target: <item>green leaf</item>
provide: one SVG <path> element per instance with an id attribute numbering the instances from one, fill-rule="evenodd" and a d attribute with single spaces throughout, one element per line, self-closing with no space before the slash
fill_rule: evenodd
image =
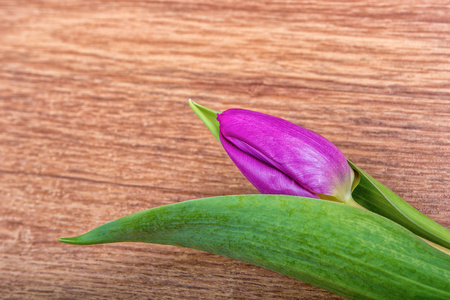
<path id="1" fill-rule="evenodd" d="M 380 183 L 354 164 L 349 161 L 350 166 L 359 173 L 361 182 L 354 189 L 352 195 L 355 201 L 367 209 L 390 219 L 405 227 L 419 236 L 444 247 L 450 249 L 450 231 L 444 227 L 433 221 L 418 211 L 385 186 Z M 213 114 L 217 116 L 217 112 L 191 102 L 191 106 L 196 113 L 218 140 L 219 125 L 218 121 L 212 122 Z"/>
<path id="2" fill-rule="evenodd" d="M 354 200 L 367 209 L 390 219 L 403 226 L 419 236 L 449 249 L 450 249 L 450 231 L 427 217 L 406 202 L 385 186 L 376 180 L 367 173 L 349 161 L 351 167 L 360 174 L 360 183 L 352 193 Z"/>
<path id="3" fill-rule="evenodd" d="M 81 236 L 61 239 L 62 242 L 83 245 L 90 244 L 120 242 L 143 242 L 173 245 L 197 249 L 236 259 L 270 269 L 320 287 L 351 299 L 450 299 L 450 257 L 435 249 L 401 226 L 376 214 L 339 203 L 291 196 L 269 195 L 247 195 L 243 196 L 227 196 L 188 201 L 151 209 L 126 216 L 101 226 Z"/>
<path id="4" fill-rule="evenodd" d="M 203 122 L 219 142 L 220 142 L 219 131 L 219 123 L 216 119 L 219 112 L 208 108 L 198 104 L 191 100 L 189 100 L 189 102 L 190 106 L 197 115 Z"/>

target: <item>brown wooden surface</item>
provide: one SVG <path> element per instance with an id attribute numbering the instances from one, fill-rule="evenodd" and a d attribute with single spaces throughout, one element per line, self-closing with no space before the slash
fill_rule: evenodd
<path id="1" fill-rule="evenodd" d="M 76 246 L 59 243 L 58 238 L 80 234 L 110 220 L 148 208 L 203 197 L 257 192 L 239 173 L 220 146 L 187 105 L 189 98 L 217 110 L 238 107 L 261 111 L 285 118 L 320 133 L 336 144 L 345 155 L 393 190 L 418 209 L 446 227 L 450 227 L 449 165 L 450 155 L 450 5 L 448 1 L 370 1 L 364 2 L 308 1 L 18 1 L 3 0 L 0 6 L 0 298 L 54 298 L 251 299 L 322 299 L 339 297 L 315 287 L 258 267 L 199 251 L 169 246 L 130 243 L 89 246 Z"/>

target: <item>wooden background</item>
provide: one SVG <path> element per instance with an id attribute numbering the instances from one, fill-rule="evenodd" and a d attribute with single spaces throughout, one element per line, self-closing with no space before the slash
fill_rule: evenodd
<path id="1" fill-rule="evenodd" d="M 279 274 L 258 267 L 199 251 L 169 246 L 129 243 L 91 246 L 77 246 L 58 243 L 57 238 L 77 235 L 113 219 L 148 208 L 203 197 L 257 192 L 239 172 L 216 141 L 188 106 L 188 98 L 217 110 L 239 107 L 260 111 L 282 117 L 322 134 L 333 142 L 352 160 L 421 211 L 449 229 L 450 225 L 450 1 L 234 1 L 20 1 L 2 0 L 0 7 L 0 298 L 47 298 L 258 299 L 339 299 L 335 295 Z"/>

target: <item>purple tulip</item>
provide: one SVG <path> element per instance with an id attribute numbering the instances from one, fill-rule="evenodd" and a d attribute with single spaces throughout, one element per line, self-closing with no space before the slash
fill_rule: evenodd
<path id="1" fill-rule="evenodd" d="M 263 194 L 280 194 L 337 200 L 343 202 L 352 201 L 351 192 L 354 174 L 343 154 L 329 141 L 318 134 L 283 119 L 257 112 L 240 109 L 230 109 L 218 115 L 221 143 L 232 160 L 247 179 Z"/>

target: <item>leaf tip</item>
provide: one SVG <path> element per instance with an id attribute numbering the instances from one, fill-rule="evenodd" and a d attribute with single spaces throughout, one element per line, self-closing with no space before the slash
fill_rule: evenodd
<path id="1" fill-rule="evenodd" d="M 195 113 L 207 127 L 220 143 L 219 132 L 219 124 L 217 120 L 217 116 L 219 112 L 201 105 L 196 103 L 190 99 L 189 100 L 189 104 L 191 108 Z"/>
<path id="2" fill-rule="evenodd" d="M 58 240 L 61 242 L 69 244 L 79 244 L 78 239 L 78 237 L 72 237 L 68 238 L 59 238 Z"/>
<path id="3" fill-rule="evenodd" d="M 188 99 L 190 107 L 194 110 L 195 110 L 195 108 L 198 104 L 194 102 L 190 97 L 189 100 Z"/>
<path id="4" fill-rule="evenodd" d="M 63 243 L 81 245 L 86 245 L 99 243 L 98 241 L 94 240 L 85 234 L 82 235 L 73 237 L 65 238 L 59 238 L 58 240 Z"/>

